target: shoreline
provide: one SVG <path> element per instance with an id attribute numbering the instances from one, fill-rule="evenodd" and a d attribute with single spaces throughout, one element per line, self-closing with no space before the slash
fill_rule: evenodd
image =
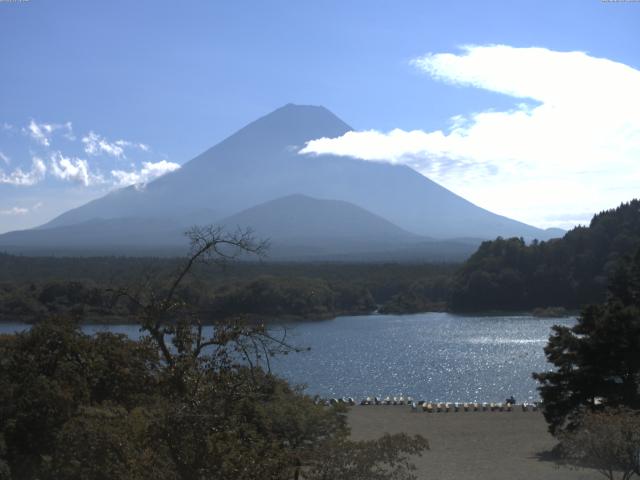
<path id="1" fill-rule="evenodd" d="M 380 316 L 412 316 L 436 313 L 444 313 L 459 317 L 524 317 L 544 319 L 565 319 L 579 316 L 580 311 L 567 310 L 563 315 L 544 315 L 536 314 L 532 311 L 510 311 L 462 312 L 435 310 L 421 312 L 403 313 L 381 312 L 376 310 L 369 312 L 358 311 L 354 312 L 339 312 L 335 314 L 305 315 L 284 314 L 277 316 L 271 315 L 249 314 L 238 314 L 237 317 L 245 315 L 244 320 L 250 323 L 264 323 L 269 324 L 331 321 L 341 317 Z M 137 325 L 140 323 L 132 318 L 120 316 L 101 316 L 89 315 L 79 322 L 80 325 Z M 31 325 L 37 323 L 39 319 L 26 315 L 17 315 L 10 318 L 4 314 L 0 319 L 0 324 L 18 323 Z M 205 321 L 202 325 L 209 326 L 225 319 Z M 231 319 L 235 317 L 231 316 L 226 318 Z"/>

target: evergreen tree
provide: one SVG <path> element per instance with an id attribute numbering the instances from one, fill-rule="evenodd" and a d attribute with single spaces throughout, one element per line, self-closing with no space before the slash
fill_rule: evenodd
<path id="1" fill-rule="evenodd" d="M 539 390 L 545 404 L 544 413 L 552 433 L 576 427 L 583 410 L 597 410 L 609 407 L 626 407 L 640 410 L 640 250 L 633 261 L 619 267 L 610 282 L 608 299 L 604 304 L 586 307 L 574 327 L 555 326 L 545 351 L 548 360 L 557 368 L 554 372 L 534 373 L 533 377 L 541 383 Z"/>
<path id="2" fill-rule="evenodd" d="M 540 242 L 534 241 L 528 244 L 522 239 L 513 238 L 507 239 L 499 238 L 493 241 L 483 243 L 454 276 L 451 286 L 450 308 L 455 311 L 510 310 L 530 310 L 539 307 L 563 307 L 576 310 L 588 304 L 605 302 L 607 290 L 607 279 L 611 277 L 620 261 L 640 248 L 640 199 L 621 204 L 618 208 L 595 215 L 588 227 L 579 226 L 568 232 L 563 238 Z"/>

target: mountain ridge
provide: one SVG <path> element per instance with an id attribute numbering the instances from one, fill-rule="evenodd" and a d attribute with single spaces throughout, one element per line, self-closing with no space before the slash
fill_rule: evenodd
<path id="1" fill-rule="evenodd" d="M 131 217 L 151 220 L 172 219 L 178 223 L 187 217 L 193 223 L 215 223 L 251 208 L 282 197 L 298 194 L 320 200 L 331 200 L 347 202 L 376 216 L 415 236 L 437 239 L 464 238 L 492 239 L 498 236 L 546 239 L 558 235 L 557 231 L 547 231 L 495 214 L 475 205 L 408 167 L 328 155 L 310 156 L 297 153 L 307 142 L 316 138 L 340 136 L 352 128 L 324 107 L 288 104 L 252 122 L 183 165 L 180 169 L 165 175 L 142 187 L 133 186 L 111 192 L 103 197 L 66 212 L 38 228 L 42 230 L 79 224 L 98 218 L 109 220 Z M 0 236 L 0 245 L 6 245 L 7 236 Z M 126 228 L 120 234 L 127 236 Z"/>

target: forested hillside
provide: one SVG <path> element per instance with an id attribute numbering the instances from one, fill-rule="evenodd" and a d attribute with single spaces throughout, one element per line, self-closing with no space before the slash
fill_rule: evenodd
<path id="1" fill-rule="evenodd" d="M 194 269 L 194 276 L 181 286 L 182 293 L 208 319 L 239 315 L 254 315 L 266 318 L 327 318 L 343 314 L 369 313 L 379 308 L 385 312 L 414 312 L 444 308 L 448 295 L 449 280 L 458 265 L 448 264 L 358 264 L 336 263 L 277 263 L 240 262 L 225 270 L 203 264 Z M 124 298 L 116 299 L 110 291 L 125 288 L 134 291 L 147 282 L 161 283 L 176 271 L 182 259 L 109 257 L 78 258 L 64 257 L 25 257 L 0 254 L 0 320 L 19 320 L 34 321 L 48 314 L 65 314 L 80 317 L 85 321 L 106 322 L 135 321 L 135 306 Z"/>
<path id="2" fill-rule="evenodd" d="M 543 242 L 535 241 L 528 245 L 522 239 L 514 238 L 484 242 L 477 251 L 456 274 L 452 284 L 450 308 L 455 311 L 518 310 L 560 306 L 574 310 L 586 304 L 602 302 L 605 298 L 608 279 L 621 263 L 626 261 L 640 246 L 640 200 L 634 200 L 615 209 L 596 214 L 588 227 L 576 227 L 562 238 Z"/>
<path id="3" fill-rule="evenodd" d="M 377 309 L 384 313 L 408 313 L 439 310 L 464 312 L 509 311 L 529 311 L 537 308 L 558 307 L 575 310 L 585 305 L 604 301 L 608 279 L 621 263 L 640 248 L 640 200 L 635 200 L 594 216 L 589 226 L 575 228 L 560 239 L 526 244 L 523 239 L 515 238 L 484 242 L 473 256 L 462 266 L 451 264 L 346 263 L 330 262 L 305 263 L 241 262 L 226 270 L 203 266 L 195 269 L 194 277 L 182 287 L 192 303 L 211 318 L 242 314 L 270 317 L 325 318 L 343 314 L 369 313 Z M 44 314 L 77 314 L 94 321 L 122 321 L 135 313 L 125 301 L 114 303 L 107 290 L 124 287 L 133 288 L 143 279 L 161 280 L 172 274 L 180 263 L 180 259 L 109 257 L 78 258 L 62 257 L 23 257 L 0 254 L 0 319 L 35 319 Z"/>

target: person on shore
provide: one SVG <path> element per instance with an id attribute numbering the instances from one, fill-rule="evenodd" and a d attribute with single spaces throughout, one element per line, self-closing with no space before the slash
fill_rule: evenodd
<path id="1" fill-rule="evenodd" d="M 516 401 L 513 395 L 510 396 L 510 397 L 506 399 L 505 403 L 511 405 L 515 405 L 516 403 Z"/>

